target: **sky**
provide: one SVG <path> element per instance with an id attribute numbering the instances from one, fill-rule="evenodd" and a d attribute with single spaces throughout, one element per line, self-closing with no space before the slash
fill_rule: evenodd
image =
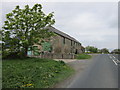
<path id="1" fill-rule="evenodd" d="M 18 5 L 22 8 L 24 8 L 24 6 L 28 4 L 28 5 L 32 7 L 35 3 L 39 3 L 42 4 L 43 9 L 42 10 L 47 14 L 51 13 L 49 12 L 54 12 L 55 23 L 53 26 L 57 29 L 68 34 L 69 35 L 73 37 L 81 43 L 85 47 L 89 45 L 90 46 L 94 46 L 100 49 L 104 48 L 108 48 L 110 51 L 116 48 L 118 48 L 118 3 L 116 2 L 5 2 L 3 3 L 2 1 L 2 24 L 0 25 L 3 25 L 3 21 L 5 21 L 5 14 L 9 13 L 10 12 L 14 9 L 16 5 Z"/>

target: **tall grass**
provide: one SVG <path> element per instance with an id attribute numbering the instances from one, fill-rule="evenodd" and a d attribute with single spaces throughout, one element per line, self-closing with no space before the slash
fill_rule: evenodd
<path id="1" fill-rule="evenodd" d="M 3 86 L 1 87 L 6 88 L 46 88 L 50 87 L 54 85 L 58 82 L 64 79 L 70 75 L 73 71 L 73 69 L 72 69 L 63 62 L 61 61 L 56 61 L 48 59 L 31 58 L 27 58 L 29 59 L 18 60 L 20 59 L 16 60 L 4 60 L 3 63 L 3 68 L 2 66 L 3 73 L 2 84 Z"/>

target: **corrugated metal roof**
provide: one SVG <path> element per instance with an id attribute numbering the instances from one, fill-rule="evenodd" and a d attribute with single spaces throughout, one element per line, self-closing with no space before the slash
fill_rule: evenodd
<path id="1" fill-rule="evenodd" d="M 81 44 L 81 43 L 74 38 L 63 32 L 51 26 L 52 27 L 47 27 L 48 30 L 60 35 L 71 40 L 72 40 Z"/>

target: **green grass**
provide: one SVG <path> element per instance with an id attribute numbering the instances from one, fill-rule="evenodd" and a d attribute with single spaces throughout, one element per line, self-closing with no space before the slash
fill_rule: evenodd
<path id="1" fill-rule="evenodd" d="M 29 59 L 18 60 L 20 59 L 16 60 L 3 60 L 2 67 L 3 72 L 1 73 L 3 74 L 2 81 L 3 88 L 46 88 L 51 87 L 62 80 L 63 80 L 69 76 L 74 72 L 74 70 L 68 66 L 62 61 L 56 61 L 48 59 L 31 58 L 27 58 Z"/>
<path id="2" fill-rule="evenodd" d="M 2 86 L 2 61 L 0 57 L 0 90 L 1 90 Z M 1 56 L 1 55 L 0 54 L 0 56 Z"/>
<path id="3" fill-rule="evenodd" d="M 89 59 L 93 56 L 86 54 L 78 54 L 77 56 L 76 54 L 76 59 Z"/>

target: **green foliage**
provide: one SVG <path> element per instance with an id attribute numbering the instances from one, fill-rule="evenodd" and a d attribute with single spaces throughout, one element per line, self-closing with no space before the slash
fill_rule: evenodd
<path id="1" fill-rule="evenodd" d="M 20 7 L 18 6 L 10 13 L 6 14 L 6 19 L 7 19 L 4 23 L 3 29 L 1 33 L 2 33 L 3 38 L 2 39 L 3 43 L 2 44 L 3 48 L 3 52 L 7 50 L 7 48 L 10 52 L 21 52 L 25 55 L 22 55 L 23 57 L 27 55 L 28 48 L 29 48 L 36 43 L 40 44 L 40 41 L 42 41 L 48 38 L 55 34 L 51 32 L 50 32 L 46 29 L 45 28 L 54 24 L 55 22 L 55 20 L 53 18 L 53 13 L 49 13 L 48 15 L 44 15 L 46 14 L 42 11 L 42 7 L 41 4 L 36 4 L 31 8 L 30 9 L 29 5 L 26 5 L 24 9 L 20 9 Z M 3 55 L 5 54 L 4 52 Z"/>
<path id="2" fill-rule="evenodd" d="M 115 49 L 110 53 L 120 54 L 120 49 Z"/>
<path id="3" fill-rule="evenodd" d="M 39 46 L 33 46 L 33 53 L 35 56 L 40 55 L 40 53 L 38 47 Z"/>
<path id="4" fill-rule="evenodd" d="M 1 73 L 3 74 L 2 81 L 3 88 L 47 88 L 52 86 L 59 82 L 59 81 L 63 80 L 71 74 L 73 73 L 73 69 L 72 69 L 68 66 L 62 61 L 57 61 L 46 59 L 33 58 L 30 58 L 21 60 L 20 59 L 14 60 L 3 60 L 2 69 L 3 72 Z"/>
<path id="5" fill-rule="evenodd" d="M 86 54 L 78 54 L 77 56 L 76 54 L 76 59 L 89 59 L 93 56 Z"/>
<path id="6" fill-rule="evenodd" d="M 97 53 L 98 52 L 98 48 L 97 48 L 93 46 L 88 46 L 85 48 L 87 52 L 93 53 Z"/>
<path id="7" fill-rule="evenodd" d="M 104 49 L 100 49 L 100 53 L 109 53 L 109 50 L 106 48 L 102 48 Z"/>
<path id="8" fill-rule="evenodd" d="M 43 51 L 51 51 L 52 47 L 51 49 L 51 43 L 49 42 L 44 42 L 43 44 L 42 42 Z"/>

